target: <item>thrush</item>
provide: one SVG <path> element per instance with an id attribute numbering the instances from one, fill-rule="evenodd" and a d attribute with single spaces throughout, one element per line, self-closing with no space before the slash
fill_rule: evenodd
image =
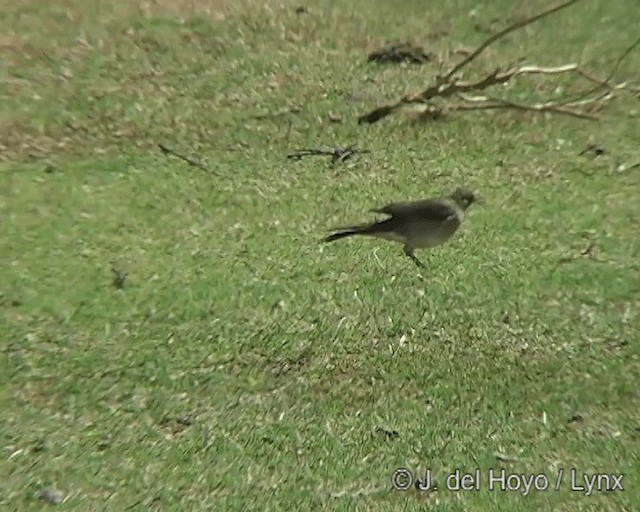
<path id="1" fill-rule="evenodd" d="M 452 194 L 444 198 L 392 203 L 369 211 L 388 215 L 385 219 L 357 225 L 335 228 L 333 233 L 324 239 L 324 242 L 331 242 L 344 238 L 356 235 L 371 236 L 401 243 L 404 247 L 404 253 L 420 268 L 426 267 L 414 254 L 414 250 L 432 248 L 440 245 L 447 241 L 458 229 L 463 221 L 466 210 L 473 202 L 478 201 L 478 197 L 472 192 L 464 188 L 457 188 Z"/>

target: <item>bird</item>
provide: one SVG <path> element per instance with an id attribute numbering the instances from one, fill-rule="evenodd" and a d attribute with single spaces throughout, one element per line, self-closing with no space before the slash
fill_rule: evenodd
<path id="1" fill-rule="evenodd" d="M 356 225 L 332 228 L 332 233 L 322 240 L 326 243 L 357 235 L 371 236 L 403 244 L 404 253 L 420 268 L 427 268 L 414 254 L 415 250 L 432 248 L 440 245 L 447 241 L 459 228 L 470 205 L 475 202 L 480 202 L 479 197 L 467 188 L 458 187 L 454 192 L 443 198 L 434 198 L 412 201 L 391 203 L 379 208 L 371 209 L 370 212 L 388 215 L 385 219 Z"/>

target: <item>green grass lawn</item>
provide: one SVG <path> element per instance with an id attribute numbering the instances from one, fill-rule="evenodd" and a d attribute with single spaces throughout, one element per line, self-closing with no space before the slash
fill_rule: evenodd
<path id="1" fill-rule="evenodd" d="M 21 511 L 57 508 L 38 499 L 43 489 L 60 493 L 60 510 L 250 510 L 635 511 L 640 503 L 640 241 L 640 168 L 628 165 L 640 162 L 640 100 L 623 92 L 597 122 L 513 111 L 455 112 L 440 120 L 417 122 L 400 114 L 371 125 L 357 125 L 357 117 L 378 105 L 423 88 L 461 56 L 454 51 L 475 46 L 516 18 L 543 9 L 548 2 L 371 0 L 293 2 L 215 1 L 92 2 L 73 0 L 51 3 L 27 1 L 4 4 L 0 12 L 0 309 L 0 446 L 0 509 Z M 577 62 L 604 78 L 638 33 L 640 7 L 630 0 L 586 0 L 496 43 L 465 73 L 470 79 L 525 56 L 527 64 L 550 65 Z M 478 192 L 486 203 L 472 207 L 456 240 L 431 252 L 417 252 L 429 269 L 420 273 L 398 245 L 364 238 L 320 245 L 329 227 L 367 219 L 369 209 L 386 203 L 448 193 L 461 184 Z M 367 64 L 367 53 L 395 40 L 412 40 L 443 60 L 419 66 Z M 582 90 L 590 84 L 565 76 L 526 78 L 497 92 L 520 100 Z M 490 468 L 510 473 L 547 476 L 550 490 L 503 492 L 486 488 Z M 288 160 L 285 155 L 301 147 L 343 147 L 352 144 L 370 151 L 333 168 L 325 157 Z M 586 493 L 571 489 L 570 469 L 582 474 L 624 474 L 624 491 Z M 394 491 L 390 476 L 401 466 L 421 474 L 429 467 L 441 487 L 436 492 Z M 445 489 L 445 476 L 456 469 L 482 474 L 480 491 L 456 492 Z M 619 64 L 615 80 L 639 80 L 640 47 Z M 210 173 L 160 152 L 159 143 L 205 161 Z M 578 153 L 593 140 L 608 151 L 596 158 Z M 112 266 L 128 275 L 122 290 L 113 285 Z M 554 490 L 559 470 L 565 470 L 560 490 Z"/>

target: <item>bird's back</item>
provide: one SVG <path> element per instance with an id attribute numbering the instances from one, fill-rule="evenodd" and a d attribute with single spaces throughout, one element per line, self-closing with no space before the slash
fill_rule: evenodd
<path id="1" fill-rule="evenodd" d="M 463 217 L 463 212 L 453 204 L 447 201 L 427 199 L 418 201 L 397 203 L 392 203 L 375 211 L 379 213 L 386 213 L 392 217 L 382 222 L 389 229 L 402 234 L 402 238 L 415 248 L 425 248 L 434 247 L 443 243 L 451 237 L 461 224 Z"/>
<path id="2" fill-rule="evenodd" d="M 447 201 L 430 199 L 407 202 L 397 202 L 386 205 L 381 208 L 374 210 L 375 212 L 388 214 L 400 220 L 418 218 L 428 219 L 436 221 L 443 222 L 452 216 L 458 216 L 462 212 L 451 203 Z"/>

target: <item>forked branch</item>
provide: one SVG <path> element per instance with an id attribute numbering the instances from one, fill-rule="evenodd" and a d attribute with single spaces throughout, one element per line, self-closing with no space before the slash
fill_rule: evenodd
<path id="1" fill-rule="evenodd" d="M 603 80 L 581 69 L 577 62 L 554 67 L 527 65 L 505 69 L 497 67 L 485 77 L 474 81 L 462 81 L 459 77 L 459 72 L 468 65 L 492 44 L 512 32 L 572 5 L 581 0 L 568 0 L 527 18 L 515 22 L 487 39 L 443 76 L 438 76 L 434 83 L 419 93 L 406 95 L 393 103 L 378 107 L 360 117 L 357 122 L 371 124 L 409 105 L 423 105 L 425 113 L 431 117 L 436 117 L 448 110 L 471 110 L 508 109 L 559 114 L 593 120 L 598 118 L 592 111 L 597 110 L 615 97 L 615 92 L 627 88 L 628 83 L 613 84 L 609 82 L 622 61 L 640 43 L 640 39 L 627 48 L 618 60 L 609 76 Z M 528 104 L 505 99 L 499 99 L 487 97 L 464 97 L 467 93 L 483 91 L 493 86 L 507 83 L 522 75 L 556 75 L 573 73 L 595 84 L 592 88 L 570 99 L 566 98 L 553 101 L 544 101 Z M 463 98 L 463 103 L 436 105 L 432 102 L 437 98 L 449 99 L 453 97 Z M 607 90 L 606 94 L 601 93 L 603 89 Z"/>

